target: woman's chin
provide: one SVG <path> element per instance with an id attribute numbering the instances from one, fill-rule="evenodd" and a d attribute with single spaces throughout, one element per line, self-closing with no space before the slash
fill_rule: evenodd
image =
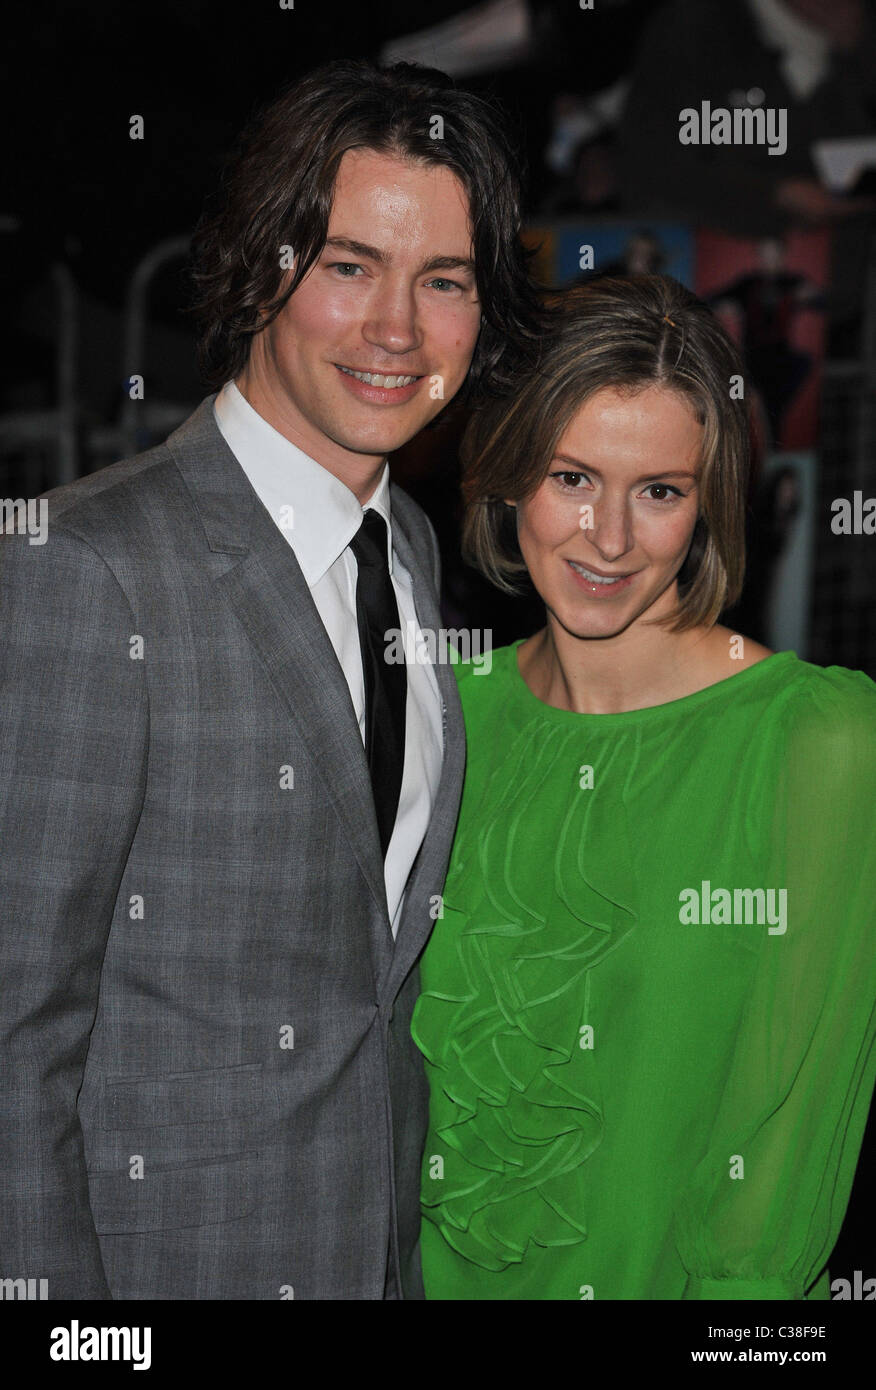
<path id="1" fill-rule="evenodd" d="M 628 611 L 611 613 L 607 611 L 599 612 L 585 611 L 580 607 L 570 608 L 566 606 L 555 608 L 546 603 L 548 610 L 562 627 L 572 636 L 582 640 L 608 639 L 619 635 L 627 629 L 634 620 L 636 614 Z"/>

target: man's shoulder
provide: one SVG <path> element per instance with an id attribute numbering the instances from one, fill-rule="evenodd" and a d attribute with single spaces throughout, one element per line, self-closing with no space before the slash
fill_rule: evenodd
<path id="1" fill-rule="evenodd" d="M 41 495 L 47 503 L 51 520 L 72 526 L 94 514 L 123 505 L 126 496 L 153 488 L 156 482 L 155 471 L 173 462 L 166 443 L 162 442 L 138 455 L 112 463 L 80 478 L 47 491 Z"/>
<path id="2" fill-rule="evenodd" d="M 194 423 L 200 421 L 202 433 L 206 400 L 167 439 L 137 454 L 110 464 L 80 478 L 47 491 L 40 496 L 46 505 L 49 535 L 53 527 L 61 528 L 101 550 L 116 538 L 127 549 L 142 530 L 149 517 L 155 518 L 160 511 L 177 504 L 182 483 L 175 454 L 191 435 L 199 433 Z"/>

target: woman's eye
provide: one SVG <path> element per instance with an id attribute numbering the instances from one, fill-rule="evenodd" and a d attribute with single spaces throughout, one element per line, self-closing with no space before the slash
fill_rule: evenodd
<path id="1" fill-rule="evenodd" d="M 653 496 L 650 500 L 661 501 L 659 502 L 671 500 L 673 496 L 678 497 L 682 496 L 680 490 L 668 484 L 653 484 L 648 486 L 646 492 L 655 492 L 665 494 L 662 496 Z"/>
<path id="2" fill-rule="evenodd" d="M 572 490 L 579 490 L 577 485 L 581 481 L 587 479 L 585 474 L 577 472 L 561 471 L 551 474 L 552 477 L 560 479 L 563 485 Z"/>

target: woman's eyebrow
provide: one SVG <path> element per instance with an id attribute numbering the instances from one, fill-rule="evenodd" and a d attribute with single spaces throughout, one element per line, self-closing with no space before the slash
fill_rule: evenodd
<path id="1" fill-rule="evenodd" d="M 696 472 L 688 470 L 664 469 L 656 472 L 641 476 L 634 481 L 639 482 L 647 481 L 652 479 L 669 477 L 686 478 L 694 480 L 698 477 Z M 594 474 L 599 477 L 603 476 L 602 472 L 594 466 L 566 454 L 557 453 L 553 455 L 552 461 L 566 462 L 580 468 L 584 471 Z"/>

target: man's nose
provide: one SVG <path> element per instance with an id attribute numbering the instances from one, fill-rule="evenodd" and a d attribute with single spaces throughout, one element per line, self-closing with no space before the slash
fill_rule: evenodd
<path id="1" fill-rule="evenodd" d="M 413 351 L 421 345 L 422 339 L 415 294 L 410 286 L 387 278 L 377 286 L 374 294 L 369 299 L 368 310 L 363 328 L 363 335 L 369 343 L 390 353 L 397 354 Z"/>

